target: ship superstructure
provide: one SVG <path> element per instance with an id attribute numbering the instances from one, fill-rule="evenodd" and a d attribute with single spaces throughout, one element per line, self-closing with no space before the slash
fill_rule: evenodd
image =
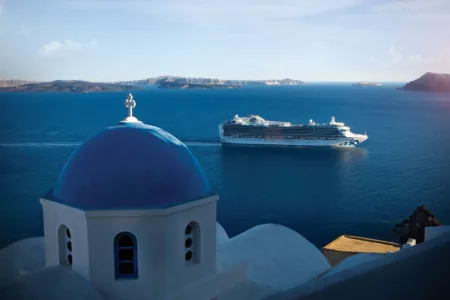
<path id="1" fill-rule="evenodd" d="M 351 132 L 349 127 L 341 122 L 336 122 L 335 117 L 332 117 L 330 123 L 317 123 L 312 120 L 307 124 L 291 124 L 290 122 L 265 120 L 258 115 L 251 115 L 244 117 L 240 117 L 237 115 L 231 120 L 219 124 L 219 134 L 222 143 L 229 144 L 263 145 L 286 146 L 308 146 L 343 147 L 354 147 L 368 139 L 367 134 L 356 134 Z"/>

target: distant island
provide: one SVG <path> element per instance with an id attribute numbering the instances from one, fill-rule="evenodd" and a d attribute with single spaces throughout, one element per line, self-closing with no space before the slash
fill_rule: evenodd
<path id="1" fill-rule="evenodd" d="M 383 85 L 379 83 L 367 82 L 355 82 L 351 85 L 356 86 L 381 86 Z"/>
<path id="2" fill-rule="evenodd" d="M 413 91 L 417 91 L 440 92 L 450 92 L 450 74 L 439 74 L 435 73 L 427 72 L 419 78 L 408 83 L 404 86 L 402 88 L 398 88 L 398 90 Z"/>
<path id="3" fill-rule="evenodd" d="M 58 80 L 56 81 L 48 82 L 28 83 L 19 85 L 15 85 L 6 87 L 0 87 L 0 92 L 82 92 L 86 93 L 95 92 L 107 92 L 120 91 L 137 90 L 142 89 L 142 87 L 136 86 L 116 84 L 100 83 L 84 81 L 72 80 Z"/>
<path id="4" fill-rule="evenodd" d="M 159 76 L 140 80 L 130 81 L 125 81 L 111 82 L 115 84 L 134 85 L 160 85 L 161 83 L 174 82 L 172 83 L 195 85 L 208 85 L 213 87 L 222 86 L 229 86 L 260 85 L 300 85 L 305 83 L 299 80 L 288 79 L 274 80 L 226 80 L 207 78 L 180 77 L 176 76 Z"/>
<path id="5" fill-rule="evenodd" d="M 104 92 L 123 91 L 144 89 L 147 86 L 156 86 L 160 88 L 167 89 L 230 89 L 241 88 L 245 85 L 300 85 L 305 83 L 303 81 L 290 79 L 272 80 L 224 80 L 208 78 L 200 78 L 169 76 L 160 76 L 140 80 L 130 81 L 102 82 L 93 82 L 77 80 L 59 80 L 48 82 L 44 82 L 21 80 L 12 79 L 0 80 L 0 92 L 82 92 L 86 93 L 95 92 Z"/>
<path id="6" fill-rule="evenodd" d="M 0 80 L 0 88 L 7 87 L 11 87 L 28 84 L 37 83 L 39 82 L 37 81 L 20 80 L 14 79 L 9 79 L 7 80 Z"/>
<path id="7" fill-rule="evenodd" d="M 165 81 L 167 82 L 161 82 L 158 87 L 160 88 L 169 89 L 229 89 L 242 88 L 242 85 L 234 85 L 212 84 L 201 84 L 189 83 L 171 82 Z"/>

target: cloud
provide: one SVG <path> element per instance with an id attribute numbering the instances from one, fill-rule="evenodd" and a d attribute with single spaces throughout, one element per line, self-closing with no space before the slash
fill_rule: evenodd
<path id="1" fill-rule="evenodd" d="M 64 42 L 58 41 L 52 41 L 44 45 L 39 49 L 39 53 L 44 56 L 53 56 L 82 51 L 83 50 L 94 49 L 98 47 L 98 43 L 96 39 L 91 39 L 88 43 L 84 44 L 70 40 L 65 40 Z"/>
<path id="2" fill-rule="evenodd" d="M 408 60 L 412 62 L 419 63 L 433 63 L 438 62 L 440 61 L 434 58 L 428 57 L 423 57 L 423 56 L 419 54 L 416 54 L 414 55 L 409 56 Z"/>
<path id="3" fill-rule="evenodd" d="M 450 18 L 450 1 L 446 0 L 399 0 L 393 1 L 385 3 L 381 3 L 371 6 L 366 15 L 374 19 L 375 22 L 382 22 L 395 20 L 397 26 L 405 25 L 405 26 L 422 28 L 423 27 L 448 26 Z"/>
<path id="4" fill-rule="evenodd" d="M 373 10 L 378 12 L 382 12 L 399 13 L 397 12 L 406 13 L 421 13 L 429 11 L 440 12 L 449 12 L 448 0 L 397 0 L 395 1 L 391 1 L 381 4 L 373 6 Z"/>
<path id="5" fill-rule="evenodd" d="M 145 15 L 152 28 L 171 26 L 179 26 L 193 34 L 209 34 L 216 37 L 221 36 L 228 40 L 244 39 L 241 35 L 248 36 L 246 43 L 251 39 L 256 39 L 260 41 L 272 39 L 287 41 L 288 38 L 293 36 L 298 37 L 318 30 L 330 32 L 330 28 L 322 29 L 318 27 L 328 27 L 325 23 L 313 24 L 316 30 L 311 30 L 310 25 L 302 20 L 319 17 L 325 14 L 337 13 L 360 5 L 365 0 L 323 0 L 319 1 L 301 0 L 217 0 L 174 0 L 156 1 L 150 0 L 146 1 L 130 0 L 68 0 L 66 8 L 70 10 L 95 12 L 102 14 L 120 13 L 125 14 Z"/>
<path id="6" fill-rule="evenodd" d="M 1 2 L 0 4 L 0 14 L 1 16 L 4 10 L 4 8 Z"/>
<path id="7" fill-rule="evenodd" d="M 156 17 L 169 21 L 185 22 L 204 21 L 218 22 L 228 20 L 243 20 L 250 22 L 257 20 L 269 20 L 298 18 L 304 16 L 311 16 L 354 7 L 361 4 L 364 0 L 324 0 L 320 1 L 300 0 L 280 0 L 276 2 L 267 0 L 231 0 L 227 1 L 217 0 L 212 0 L 208 1 L 198 0 L 187 1 L 181 0 L 168 0 L 159 2 L 155 1 L 119 0 L 102 0 L 82 1 L 69 0 L 69 8 L 77 10 L 103 10 L 107 9 L 130 10 L 140 13 L 150 14 Z"/>
<path id="8" fill-rule="evenodd" d="M 67 10 L 94 11 L 100 14 L 111 14 L 111 10 L 125 14 L 145 14 L 152 28 L 162 27 L 168 25 L 182 26 L 183 30 L 191 32 L 212 33 L 216 36 L 222 35 L 228 39 L 236 40 L 241 33 L 247 36 L 253 36 L 261 40 L 278 39 L 282 37 L 295 39 L 300 36 L 317 34 L 321 38 L 331 41 L 332 45 L 346 42 L 355 43 L 359 39 L 364 39 L 369 35 L 379 40 L 379 45 L 384 45 L 389 40 L 383 38 L 392 34 L 402 35 L 401 31 L 412 32 L 411 26 L 418 26 L 417 17 L 422 23 L 418 31 L 425 31 L 430 27 L 434 27 L 438 20 L 442 20 L 439 26 L 445 28 L 448 17 L 442 14 L 449 6 L 450 0 L 379 0 L 375 1 L 353 0 L 322 0 L 318 1 L 304 0 L 189 0 L 166 0 L 162 1 L 152 0 L 67 0 Z M 382 35 L 378 33 L 390 25 L 390 31 Z M 315 37 L 308 38 L 310 43 L 314 42 Z M 414 15 L 405 11 L 418 11 Z"/>
<path id="9" fill-rule="evenodd" d="M 391 46 L 388 51 L 389 62 L 392 63 L 405 63 L 412 64 L 410 63 L 421 64 L 428 64 L 440 62 L 442 60 L 431 57 L 424 56 L 420 54 L 415 54 L 407 56 L 400 52 L 394 47 L 396 46 Z"/>
<path id="10" fill-rule="evenodd" d="M 163 1 L 143 0 L 68 0 L 68 8 L 74 10 L 97 10 L 101 11 L 110 10 L 130 11 L 139 14 L 152 15 L 152 20 L 156 20 L 171 23 L 183 23 L 210 26 L 234 23 L 240 26 L 251 27 L 265 25 L 269 23 L 289 20 L 298 21 L 308 18 L 327 14 L 331 18 L 335 18 L 337 14 L 357 15 L 362 18 L 379 16 L 412 17 L 436 18 L 445 19 L 446 14 L 450 14 L 449 0 L 392 0 L 376 1 L 352 0 L 323 0 L 319 1 L 303 0 L 230 0 L 226 1 L 220 0 L 192 0 L 188 1 L 182 0 L 167 0 Z"/>
<path id="11" fill-rule="evenodd" d="M 55 41 L 50 42 L 42 46 L 41 50 L 40 48 L 40 53 L 45 56 L 50 56 L 63 52 L 75 52 L 80 50 L 82 46 L 78 43 L 70 40 L 66 40 L 65 42 Z"/>

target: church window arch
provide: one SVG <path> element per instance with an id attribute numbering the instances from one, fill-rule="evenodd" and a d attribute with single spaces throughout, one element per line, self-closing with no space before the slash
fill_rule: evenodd
<path id="1" fill-rule="evenodd" d="M 72 247 L 72 235 L 69 229 L 66 225 L 60 225 L 59 229 L 58 230 L 58 239 L 59 255 L 59 259 L 60 265 L 67 265 L 71 266 L 73 262 Z"/>
<path id="2" fill-rule="evenodd" d="M 199 263 L 200 259 L 200 241 L 199 243 L 200 235 L 200 227 L 198 223 L 193 221 L 188 224 L 185 228 L 184 251 L 185 257 L 185 261 L 186 265 L 194 265 Z"/>
<path id="3" fill-rule="evenodd" d="M 115 268 L 115 279 L 123 279 L 138 278 L 138 268 L 137 245 L 137 240 L 135 236 L 131 233 L 127 232 L 122 232 L 117 234 L 114 240 L 114 246 Z"/>

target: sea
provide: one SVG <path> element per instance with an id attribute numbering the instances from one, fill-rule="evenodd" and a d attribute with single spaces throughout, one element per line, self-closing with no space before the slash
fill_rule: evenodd
<path id="1" fill-rule="evenodd" d="M 213 90 L 171 90 L 152 88 L 132 92 L 137 104 L 133 113 L 143 122 L 160 127 L 173 134 L 187 145 L 198 160 L 210 182 L 220 196 L 217 219 L 231 237 L 257 225 L 267 223 L 281 224 L 295 230 L 320 248 L 344 233 L 392 241 L 399 241 L 392 228 L 421 204 L 428 207 L 442 224 L 450 224 L 450 94 L 400 91 L 395 89 L 402 84 L 385 84 L 381 87 L 354 87 L 347 83 L 338 84 L 318 83 L 299 86 L 249 86 L 241 89 Z M 24 238 L 43 235 L 42 212 L 39 197 L 52 188 L 69 155 L 88 137 L 108 126 L 115 125 L 128 114 L 123 104 L 128 92 L 107 93 L 0 93 L 0 247 Z M 258 114 L 269 120 L 289 121 L 293 123 L 306 123 L 311 119 L 319 123 L 329 122 L 332 116 L 350 126 L 354 133 L 368 133 L 369 139 L 356 148 L 342 149 L 245 147 L 241 146 L 222 146 L 219 141 L 217 124 L 232 118 L 236 115 Z"/>

